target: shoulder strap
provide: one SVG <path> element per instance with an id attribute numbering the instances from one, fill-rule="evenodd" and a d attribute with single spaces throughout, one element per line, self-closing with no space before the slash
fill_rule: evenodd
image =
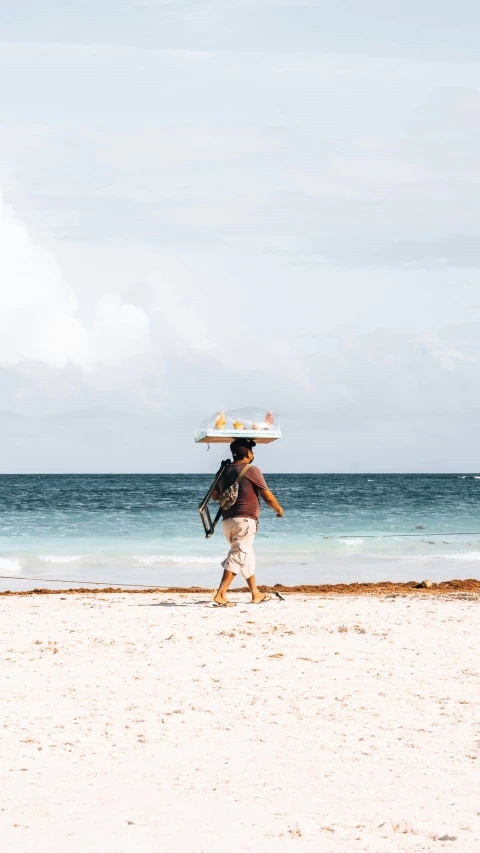
<path id="1" fill-rule="evenodd" d="M 223 492 L 225 489 L 238 484 L 241 479 L 245 474 L 247 470 L 250 466 L 250 463 L 247 463 L 241 470 L 237 476 L 232 481 L 231 477 L 232 471 L 231 473 L 232 463 L 227 470 L 227 477 L 226 482 L 224 481 L 222 485 L 223 487 Z"/>
<path id="2" fill-rule="evenodd" d="M 239 483 L 239 482 L 241 479 L 243 477 L 250 466 L 250 463 L 247 463 L 244 467 L 240 472 L 238 476 L 235 481 L 235 484 Z"/>

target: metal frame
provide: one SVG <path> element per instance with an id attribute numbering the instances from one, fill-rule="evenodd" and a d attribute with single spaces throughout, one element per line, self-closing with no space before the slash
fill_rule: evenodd
<path id="1" fill-rule="evenodd" d="M 198 511 L 200 514 L 207 539 L 213 535 L 217 523 L 221 516 L 221 507 L 218 511 L 213 521 L 211 517 L 208 505 L 213 492 L 226 468 L 231 464 L 231 460 L 223 460 L 220 467 L 216 474 L 214 479 L 205 497 L 198 506 Z"/>

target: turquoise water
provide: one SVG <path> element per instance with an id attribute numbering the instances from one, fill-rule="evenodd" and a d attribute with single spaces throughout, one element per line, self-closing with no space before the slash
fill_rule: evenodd
<path id="1" fill-rule="evenodd" d="M 212 538 L 206 541 L 196 506 L 208 489 L 210 477 L 202 475 L 35 475 L 29 476 L 0 476 L 0 576 L 0 589 L 32 588 L 33 583 L 19 578 L 50 578 L 68 581 L 171 585 L 215 585 L 226 549 L 220 526 Z M 286 511 L 280 520 L 264 505 L 256 545 L 258 582 L 290 584 L 357 581 L 474 578 L 480 578 L 480 475 L 289 475 L 267 475 L 267 481 Z"/>

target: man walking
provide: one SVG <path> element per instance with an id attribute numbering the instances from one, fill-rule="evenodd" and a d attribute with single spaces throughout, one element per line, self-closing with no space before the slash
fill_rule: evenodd
<path id="1" fill-rule="evenodd" d="M 220 586 L 213 600 L 219 606 L 236 606 L 226 599 L 226 593 L 236 574 L 240 571 L 243 575 L 252 594 L 252 603 L 259 604 L 270 600 L 272 596 L 264 595 L 258 590 L 255 579 L 255 556 L 253 548 L 254 538 L 257 531 L 260 508 L 259 495 L 276 513 L 277 517 L 282 517 L 283 510 L 268 487 L 259 468 L 251 465 L 254 459 L 253 449 L 255 442 L 249 439 L 236 438 L 231 444 L 230 448 L 234 461 L 225 471 L 212 495 L 212 500 L 217 501 L 227 488 L 238 481 L 238 496 L 236 502 L 228 509 L 222 510 L 224 534 L 230 546 L 229 554 L 222 564 L 224 571 Z M 245 466 L 250 466 L 245 472 Z"/>

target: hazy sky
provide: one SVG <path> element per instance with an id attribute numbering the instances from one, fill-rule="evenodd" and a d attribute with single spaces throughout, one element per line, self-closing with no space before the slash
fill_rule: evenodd
<path id="1" fill-rule="evenodd" d="M 257 404 L 281 412 L 285 439 L 256 453 L 266 471 L 446 471 L 479 469 L 480 395 L 480 9 L 477 0 L 311 0 L 181 0 L 66 2 L 16 0 L 1 10 L 0 31 L 0 471 L 211 471 L 223 452 L 193 445 L 194 426 L 215 410 Z"/>

